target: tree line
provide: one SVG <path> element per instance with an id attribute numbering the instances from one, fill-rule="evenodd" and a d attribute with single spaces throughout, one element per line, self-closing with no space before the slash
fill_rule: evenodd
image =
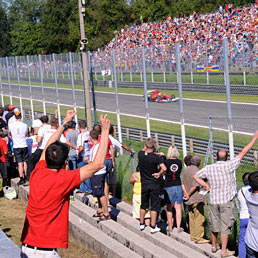
<path id="1" fill-rule="evenodd" d="M 78 0 L 0 0 L 0 56 L 18 56 L 43 54 L 73 52 L 79 51 L 80 45 L 80 34 L 79 21 Z M 198 13 L 203 13 L 218 10 L 220 5 L 224 7 L 227 4 L 232 3 L 236 6 L 244 5 L 255 2 L 255 0 L 150 0 L 85 0 L 85 33 L 88 40 L 87 50 L 96 50 L 103 47 L 105 44 L 114 38 L 114 31 L 118 31 L 126 25 L 137 24 L 141 22 L 152 22 L 166 19 L 166 16 L 177 17 L 183 14 L 188 16 L 195 11 Z"/>

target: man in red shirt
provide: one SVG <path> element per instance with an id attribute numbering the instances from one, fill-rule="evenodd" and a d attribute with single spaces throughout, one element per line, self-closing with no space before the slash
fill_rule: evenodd
<path id="1" fill-rule="evenodd" d="M 4 133 L 2 129 L 0 129 L 0 170 L 1 176 L 3 180 L 2 185 L 3 187 L 7 186 L 7 166 L 6 162 L 7 162 L 6 156 L 8 152 L 8 149 L 6 141 L 3 139 L 1 138 L 4 137 Z M 3 191 L 1 191 L 0 195 L 3 195 Z"/>
<path id="2" fill-rule="evenodd" d="M 79 169 L 67 171 L 65 168 L 67 163 L 69 150 L 67 145 L 59 141 L 65 124 L 73 119 L 76 113 L 68 109 L 64 122 L 50 138 L 42 153 L 40 160 L 31 174 L 30 179 L 30 193 L 26 213 L 26 218 L 21 238 L 22 244 L 22 248 L 21 257 L 27 258 L 36 257 L 60 257 L 57 252 L 56 248 L 68 248 L 68 225 L 69 221 L 68 216 L 70 195 L 70 191 L 75 187 L 79 186 L 81 182 L 91 177 L 94 173 L 103 168 L 106 156 L 110 123 L 106 116 L 101 116 L 100 119 L 102 129 L 100 145 L 93 162 Z"/>

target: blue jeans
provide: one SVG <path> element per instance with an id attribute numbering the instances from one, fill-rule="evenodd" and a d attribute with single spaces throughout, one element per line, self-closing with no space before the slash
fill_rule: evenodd
<path id="1" fill-rule="evenodd" d="M 80 192 L 87 193 L 92 193 L 91 181 L 89 177 L 88 179 L 82 182 L 81 181 L 80 188 Z M 78 160 L 78 168 L 80 168 L 88 164 L 82 159 L 85 158 L 81 156 Z"/>
<path id="2" fill-rule="evenodd" d="M 166 187 L 164 189 L 164 195 L 165 203 L 168 204 L 172 204 L 174 205 L 176 201 L 179 204 L 183 203 L 183 192 L 181 184 L 176 186 Z"/>
<path id="3" fill-rule="evenodd" d="M 240 230 L 239 243 L 238 248 L 239 254 L 239 258 L 246 258 L 246 251 L 245 236 L 248 223 L 249 219 L 239 219 L 239 226 Z"/>
<path id="4" fill-rule="evenodd" d="M 73 155 L 69 155 L 68 157 L 69 169 L 71 170 L 75 170 L 77 167 L 77 154 Z"/>
<path id="5" fill-rule="evenodd" d="M 258 256 L 258 252 L 254 250 L 249 247 L 248 246 L 247 244 L 246 247 L 246 258 L 257 258 Z"/>

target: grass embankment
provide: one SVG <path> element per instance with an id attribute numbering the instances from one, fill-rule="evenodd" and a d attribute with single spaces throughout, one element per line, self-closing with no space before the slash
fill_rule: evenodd
<path id="1" fill-rule="evenodd" d="M 0 197 L 0 207 L 1 211 L 0 216 L 0 224 L 1 228 L 6 234 L 9 238 L 19 246 L 21 245 L 20 239 L 22 230 L 24 224 L 26 208 L 26 204 L 19 199 L 9 200 L 4 197 Z M 97 258 L 97 256 L 88 250 L 81 246 L 69 235 L 69 245 L 68 249 L 59 249 L 58 251 L 62 258 Z"/>

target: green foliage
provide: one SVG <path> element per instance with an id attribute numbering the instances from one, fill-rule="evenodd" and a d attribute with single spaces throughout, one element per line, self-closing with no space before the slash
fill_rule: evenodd
<path id="1" fill-rule="evenodd" d="M 0 8 L 0 56 L 3 57 L 9 54 L 10 48 L 9 32 L 7 16 L 3 5 L 1 3 Z"/>

